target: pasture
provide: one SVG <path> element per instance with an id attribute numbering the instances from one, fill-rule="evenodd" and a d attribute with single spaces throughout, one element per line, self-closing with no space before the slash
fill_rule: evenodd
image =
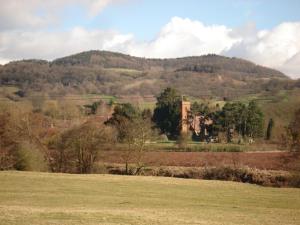
<path id="1" fill-rule="evenodd" d="M 66 224 L 70 225 L 81 224 L 89 225 L 98 224 L 126 224 L 130 225 L 155 224 L 173 225 L 192 224 L 219 225 L 223 224 L 230 225 L 238 224 L 257 225 L 288 225 L 299 224 L 300 218 L 300 189 L 286 188 L 267 188 L 254 185 L 230 182 L 195 180 L 155 177 L 100 175 L 80 175 L 28 172 L 0 172 L 0 225 L 35 224 L 41 225 L 58 224 Z"/>

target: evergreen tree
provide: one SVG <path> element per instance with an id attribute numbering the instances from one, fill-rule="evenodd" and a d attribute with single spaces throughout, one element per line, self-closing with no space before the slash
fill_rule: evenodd
<path id="1" fill-rule="evenodd" d="M 294 119 L 290 122 L 289 126 L 286 128 L 287 136 L 288 140 L 289 140 L 287 144 L 290 149 L 290 150 L 295 151 L 300 151 L 300 109 L 298 109 L 295 113 Z"/>
<path id="2" fill-rule="evenodd" d="M 272 136 L 273 126 L 274 128 L 274 122 L 272 118 L 269 119 L 267 130 L 266 133 L 266 140 L 270 140 Z"/>
<path id="3" fill-rule="evenodd" d="M 264 117 L 262 112 L 255 102 L 253 101 L 251 101 L 248 106 L 247 109 L 248 113 L 247 114 L 247 121 L 246 132 L 249 137 L 259 137 L 263 136 L 263 117 Z"/>
<path id="4" fill-rule="evenodd" d="M 181 99 L 180 94 L 176 89 L 170 88 L 166 88 L 157 98 L 156 108 L 154 109 L 153 120 L 160 129 L 162 133 L 164 133 L 170 138 L 175 138 L 179 135 L 180 131 L 180 119 L 181 121 L 180 112 L 180 107 Z"/>
<path id="5" fill-rule="evenodd" d="M 126 135 L 126 131 L 124 128 L 124 127 L 127 123 L 131 123 L 135 118 L 139 117 L 141 113 L 139 110 L 129 103 L 125 103 L 127 104 L 117 105 L 114 109 L 114 113 L 113 113 L 111 118 L 106 121 L 105 124 L 108 125 L 112 126 L 116 128 L 118 132 L 118 137 L 119 141 L 122 141 Z"/>
<path id="6" fill-rule="evenodd" d="M 251 101 L 248 106 L 242 103 L 238 102 L 230 103 L 226 103 L 220 113 L 218 113 L 217 122 L 222 126 L 228 137 L 226 139 L 230 141 L 232 139 L 228 136 L 231 135 L 233 130 L 243 137 L 247 136 L 250 137 L 261 137 L 263 133 L 263 114 L 260 109 L 255 102 Z"/>
<path id="7" fill-rule="evenodd" d="M 210 114 L 210 110 L 207 104 L 201 103 L 201 104 L 197 102 L 194 102 L 191 106 L 191 110 L 192 114 L 196 114 L 200 113 L 202 116 L 206 116 Z"/>

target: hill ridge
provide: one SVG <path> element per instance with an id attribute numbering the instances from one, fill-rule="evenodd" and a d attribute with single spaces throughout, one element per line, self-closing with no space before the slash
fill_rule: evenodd
<path id="1" fill-rule="evenodd" d="M 106 51 L 92 50 L 56 59 L 52 61 L 48 61 L 35 59 L 15 61 L 0 67 L 0 85 L 14 85 L 25 92 L 40 91 L 50 94 L 95 93 L 110 95 L 156 95 L 164 88 L 168 86 L 172 86 L 178 89 L 185 94 L 197 97 L 202 96 L 223 97 L 238 96 L 248 94 L 256 93 L 292 82 L 285 74 L 273 69 L 257 65 L 249 61 L 242 59 L 212 54 L 200 56 L 193 56 L 177 58 L 161 59 L 151 59 L 127 55 L 122 53 Z"/>

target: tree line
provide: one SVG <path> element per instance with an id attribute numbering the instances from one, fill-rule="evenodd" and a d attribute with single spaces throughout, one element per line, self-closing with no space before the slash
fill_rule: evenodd
<path id="1" fill-rule="evenodd" d="M 212 111 L 206 104 L 195 102 L 192 104 L 191 109 L 190 116 L 193 117 L 198 114 L 212 119 L 214 123 L 206 127 L 208 131 L 208 136 L 218 136 L 220 132 L 225 132 L 227 137 L 227 142 L 232 142 L 232 135 L 233 131 L 243 138 L 250 137 L 248 138 L 262 137 L 264 133 L 263 130 L 264 116 L 258 105 L 253 100 L 248 104 L 237 102 L 227 102 L 221 109 L 218 104 Z M 177 138 L 180 134 L 181 116 L 180 107 L 182 99 L 181 100 L 181 95 L 177 90 L 170 88 L 166 88 L 157 98 L 156 108 L 154 110 L 153 120 L 163 133 L 167 134 L 169 138 Z"/>
<path id="2" fill-rule="evenodd" d="M 128 103 L 115 106 L 112 116 L 103 123 L 90 116 L 76 120 L 74 115 L 60 119 L 53 118 L 48 114 L 43 113 L 24 103 L 13 103 L 7 104 L 1 103 L 0 108 L 0 170 L 14 169 L 77 173 L 91 173 L 97 170 L 97 165 L 100 151 L 111 149 L 118 149 L 123 160 L 126 174 L 138 174 L 144 166 L 143 157 L 149 143 L 161 140 L 163 134 L 170 139 L 181 139 L 180 130 L 181 118 L 180 114 L 181 94 L 173 88 L 166 88 L 157 98 L 157 102 L 153 111 L 148 109 L 143 110 Z M 214 122 L 208 129 L 209 135 L 216 136 L 224 134 L 226 142 L 232 142 L 234 133 L 242 138 L 270 137 L 274 121 L 269 121 L 268 129 L 263 131 L 263 115 L 259 107 L 254 101 L 247 104 L 239 102 L 228 102 L 223 107 L 216 105 L 213 109 L 206 104 L 193 103 L 191 113 L 198 113 L 211 118 Z M 299 150 L 300 142 L 299 109 L 293 120 L 286 129 L 286 141 L 291 150 Z M 62 127 L 65 121 L 72 123 L 69 127 Z"/>

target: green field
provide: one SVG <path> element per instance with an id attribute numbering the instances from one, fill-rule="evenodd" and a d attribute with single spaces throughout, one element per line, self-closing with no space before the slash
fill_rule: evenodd
<path id="1" fill-rule="evenodd" d="M 244 143 L 246 144 L 222 143 L 210 143 L 195 141 L 188 141 L 185 148 L 179 147 L 176 141 L 162 141 L 160 142 L 153 142 L 146 145 L 147 150 L 152 151 L 174 151 L 197 152 L 256 152 L 279 151 L 285 151 L 287 150 L 279 146 L 270 144 L 259 143 L 251 144 Z M 120 144 L 115 146 L 120 149 L 124 149 L 124 144 Z"/>
<path id="2" fill-rule="evenodd" d="M 136 77 L 140 76 L 143 72 L 144 71 L 132 69 L 122 68 L 106 68 L 103 70 L 108 71 L 118 73 L 122 75 L 130 76 L 135 77 Z"/>
<path id="3" fill-rule="evenodd" d="M 300 189 L 284 188 L 266 188 L 253 185 L 229 182 L 178 179 L 174 178 L 143 177 L 102 175 L 78 175 L 25 172 L 0 172 L 0 225 L 24 224 L 37 225 L 52 224 L 86 224 L 126 224 L 135 225 L 149 224 L 180 225 L 184 224 L 227 225 L 237 224 L 278 225 L 300 224 Z"/>

